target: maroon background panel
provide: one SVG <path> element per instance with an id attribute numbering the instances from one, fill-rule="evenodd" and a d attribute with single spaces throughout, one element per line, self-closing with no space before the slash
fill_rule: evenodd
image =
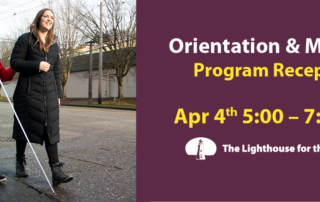
<path id="1" fill-rule="evenodd" d="M 309 124 L 305 124 L 308 114 L 303 111 L 309 107 L 320 113 L 320 83 L 311 77 L 273 77 L 273 63 L 279 62 L 292 67 L 320 66 L 320 54 L 305 54 L 306 38 L 320 38 L 320 1 L 300 1 L 284 0 L 280 1 L 232 0 L 215 1 L 209 0 L 190 1 L 182 0 L 164 0 L 160 1 L 137 0 L 137 47 L 138 51 L 137 86 L 137 201 L 145 201 L 226 200 L 230 201 L 269 200 L 320 200 L 320 153 L 258 153 L 254 155 L 247 153 L 224 153 L 222 144 L 244 145 L 298 146 L 296 145 L 312 146 L 320 143 L 320 124 L 316 123 L 316 113 Z M 223 42 L 226 38 L 230 42 L 241 42 L 246 38 L 249 42 L 253 36 L 257 42 L 278 42 L 280 46 L 280 54 L 259 53 L 249 54 L 244 53 L 238 54 L 184 53 L 174 54 L 169 49 L 169 42 L 174 38 L 179 38 L 185 42 L 192 42 L 194 38 L 198 38 L 198 45 L 202 42 Z M 197 61 L 211 67 L 242 66 L 265 66 L 269 68 L 269 77 L 235 78 L 231 81 L 225 81 L 223 77 L 217 78 L 211 75 L 207 79 L 202 72 L 198 78 L 194 77 L 194 65 Z M 217 153 L 203 161 L 196 161 L 194 157 L 186 155 L 185 148 L 188 141 L 197 137 L 207 137 L 217 144 Z M 267 124 L 243 124 L 243 111 L 246 107 L 258 113 L 263 109 L 281 109 L 285 115 L 282 124 L 271 123 Z M 184 108 L 185 112 L 211 112 L 206 124 L 197 124 L 191 130 L 185 123 L 173 124 L 178 108 Z M 232 106 L 238 111 L 238 117 L 227 117 L 224 125 L 212 119 L 220 107 L 225 109 Z M 287 40 L 294 37 L 300 45 L 300 54 L 290 54 L 286 52 Z M 288 116 L 298 116 L 300 120 L 289 120 Z"/>

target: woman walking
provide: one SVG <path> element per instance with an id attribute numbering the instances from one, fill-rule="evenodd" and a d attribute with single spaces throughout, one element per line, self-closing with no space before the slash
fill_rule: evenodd
<path id="1" fill-rule="evenodd" d="M 6 70 L 1 62 L 0 63 L 0 79 L 3 83 L 4 82 L 12 80 L 15 74 L 15 71 L 10 67 L 7 69 Z M 5 176 L 0 175 L 0 182 L 5 182 L 6 180 Z"/>
<path id="2" fill-rule="evenodd" d="M 58 153 L 58 147 L 57 143 L 60 141 L 59 124 L 59 112 L 60 98 L 62 98 L 62 92 L 60 83 L 59 66 L 59 48 L 54 35 L 54 17 L 53 12 L 49 9 L 43 9 L 39 11 L 30 27 L 30 32 L 24 34 L 19 37 L 13 49 L 10 62 L 12 69 L 20 73 L 17 85 L 13 97 L 14 103 L 14 107 L 31 143 L 43 144 L 45 141 L 45 146 L 49 160 L 49 164 L 52 172 L 52 181 L 54 186 L 72 181 L 73 177 L 64 173 L 61 168 L 64 164 L 59 162 Z M 16 175 L 19 177 L 27 177 L 28 175 L 25 169 L 26 162 L 25 151 L 27 141 L 15 117 L 14 123 L 13 136 L 16 141 Z"/>

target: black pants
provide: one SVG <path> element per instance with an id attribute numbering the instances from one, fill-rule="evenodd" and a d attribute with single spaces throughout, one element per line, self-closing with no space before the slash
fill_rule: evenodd
<path id="1" fill-rule="evenodd" d="M 50 144 L 50 142 L 48 138 L 48 135 L 45 129 L 43 136 L 44 135 L 45 142 L 45 146 L 49 160 L 49 164 L 51 165 L 57 163 L 59 163 L 58 152 L 58 148 L 57 143 L 53 144 Z M 25 150 L 26 148 L 27 142 L 21 141 L 16 141 L 16 147 L 17 157 L 24 157 Z"/>

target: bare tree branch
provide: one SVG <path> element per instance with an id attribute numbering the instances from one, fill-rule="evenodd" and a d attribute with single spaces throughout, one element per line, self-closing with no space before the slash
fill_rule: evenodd
<path id="1" fill-rule="evenodd" d="M 104 34 L 103 38 L 104 46 L 102 48 L 105 53 L 106 60 L 103 64 L 105 69 L 115 69 L 118 82 L 119 97 L 123 99 L 123 79 L 128 73 L 130 67 L 133 66 L 136 60 L 136 4 L 126 4 L 119 0 L 105 0 L 103 5 L 105 9 L 103 13 L 103 27 L 100 27 L 100 18 L 83 2 L 81 6 L 74 10 L 80 22 L 77 24 L 72 24 L 74 28 L 81 32 L 86 37 L 98 43 L 100 30 L 101 28 Z"/>
<path id="2" fill-rule="evenodd" d="M 60 52 L 60 78 L 63 91 L 63 96 L 66 97 L 66 85 L 68 80 L 70 76 L 70 71 L 72 67 L 73 57 L 76 51 L 76 48 L 80 43 L 82 37 L 82 33 L 77 30 L 74 26 L 78 26 L 79 22 L 78 17 L 73 11 L 73 9 L 78 7 L 78 4 L 71 0 L 63 0 L 63 1 L 56 10 L 59 12 L 56 16 L 55 20 L 56 26 L 56 31 L 55 31 L 58 36 Z"/>

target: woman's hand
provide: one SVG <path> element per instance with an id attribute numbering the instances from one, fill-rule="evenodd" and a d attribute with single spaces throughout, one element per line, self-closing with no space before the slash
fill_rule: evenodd
<path id="1" fill-rule="evenodd" d="M 40 65 L 39 70 L 46 72 L 50 69 L 50 64 L 47 62 L 44 61 L 40 62 Z"/>
<path id="2" fill-rule="evenodd" d="M 60 98 L 58 98 L 58 101 L 60 107 Z"/>

